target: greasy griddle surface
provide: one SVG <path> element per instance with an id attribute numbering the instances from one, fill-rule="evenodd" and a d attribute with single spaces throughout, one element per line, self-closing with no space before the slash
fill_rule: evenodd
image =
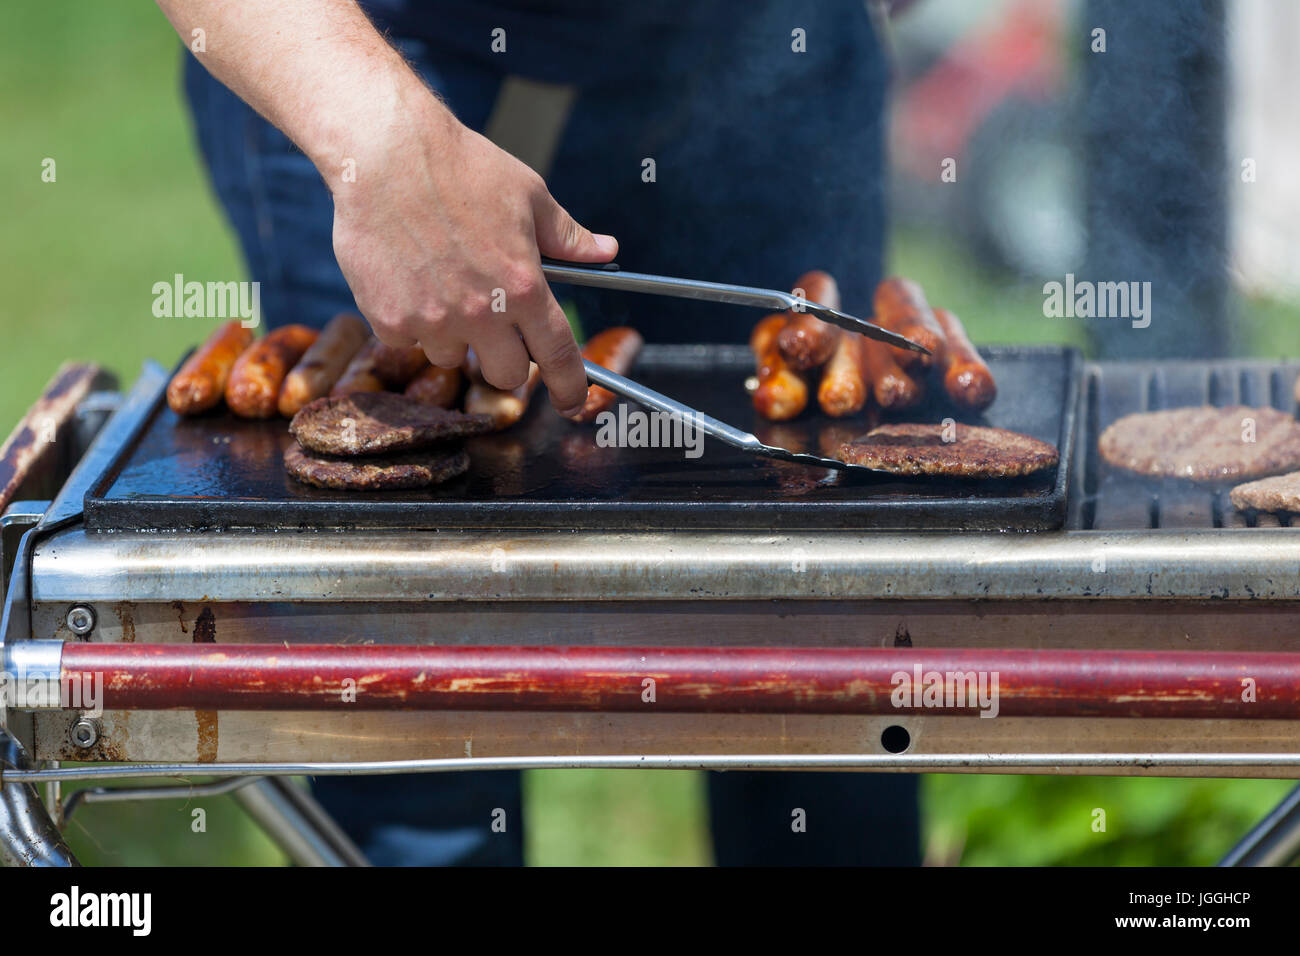
<path id="1" fill-rule="evenodd" d="M 1052 529 L 1063 524 L 1079 365 L 1075 351 L 1047 347 L 985 349 L 1000 390 L 996 403 L 982 414 L 963 413 L 936 394 L 923 407 L 883 419 L 938 422 L 949 415 L 960 422 L 1007 428 L 1056 444 L 1062 456 L 1059 467 L 1015 482 L 857 476 L 754 458 L 706 438 L 703 457 L 686 460 L 681 449 L 598 447 L 595 426 L 578 426 L 560 418 L 540 394 L 523 421 L 507 432 L 467 440 L 472 462 L 469 473 L 435 489 L 373 493 L 332 491 L 304 486 L 285 475 L 282 454 L 292 439 L 283 420 L 245 422 L 224 411 L 181 420 L 161 402 L 137 440 L 127 448 L 86 497 L 86 522 L 93 530 L 233 528 L 481 528 L 530 527 L 609 529 L 739 528 Z M 795 423 L 771 424 L 757 418 L 742 383 L 753 370 L 748 349 L 729 346 L 646 347 L 631 376 L 653 388 L 786 447 L 816 451 L 868 430 L 866 416 L 837 421 L 809 413 Z"/>

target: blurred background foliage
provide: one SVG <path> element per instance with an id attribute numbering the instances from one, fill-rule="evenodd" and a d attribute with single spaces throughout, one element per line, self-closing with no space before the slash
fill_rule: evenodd
<path id="1" fill-rule="evenodd" d="M 151 285 L 178 272 L 199 280 L 241 278 L 238 252 L 203 178 L 179 95 L 179 42 L 152 3 L 16 0 L 6 5 L 6 28 L 0 35 L 0 170 L 4 226 L 0 233 L 0 273 L 7 300 L 0 314 L 0 422 L 7 431 L 63 359 L 89 359 L 105 364 L 128 383 L 147 356 L 169 364 L 208 331 L 193 320 L 153 318 Z M 1290 789 L 1286 782 L 1064 777 L 934 775 L 924 781 L 926 855 L 931 864 L 1210 864 Z M 529 860 L 536 864 L 698 864 L 710 861 L 701 775 L 687 772 L 623 771 L 532 772 L 526 779 Z M 974 247 L 931 216 L 900 201 L 892 236 L 892 269 L 922 281 L 933 300 L 963 315 L 977 342 L 1085 342 L 1079 323 L 1043 318 L 1041 283 L 1007 252 Z M 244 819 L 228 798 L 206 799 L 207 832 L 191 832 L 191 802 L 90 805 L 71 822 L 69 838 L 85 862 L 95 864 L 259 864 L 281 862 L 280 853 Z M 1294 307 L 1285 302 L 1240 296 L 1237 302 L 1241 350 L 1275 355 L 1293 342 Z M 57 162 L 57 182 L 41 182 L 41 162 L 49 156 Z M 1096 808 L 1106 811 L 1105 833 L 1092 829 Z M 1067 176 L 1048 177 L 1044 201 Z M 901 174 L 898 195 L 908 197 Z"/>

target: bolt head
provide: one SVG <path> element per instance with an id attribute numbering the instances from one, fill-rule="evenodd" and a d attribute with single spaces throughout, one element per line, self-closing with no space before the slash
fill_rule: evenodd
<path id="1" fill-rule="evenodd" d="M 89 749 L 98 741 L 98 728 L 93 720 L 86 718 L 80 718 L 72 726 L 70 730 L 70 738 L 74 746 L 83 749 Z"/>
<path id="2" fill-rule="evenodd" d="M 76 636 L 84 636 L 90 633 L 95 627 L 96 619 L 93 608 L 87 605 L 76 605 L 69 610 L 66 621 L 69 628 Z"/>

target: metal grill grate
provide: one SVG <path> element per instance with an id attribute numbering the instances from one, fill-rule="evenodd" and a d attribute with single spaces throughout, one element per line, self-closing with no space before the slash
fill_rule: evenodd
<path id="1" fill-rule="evenodd" d="M 1281 363 L 1257 360 L 1209 361 L 1184 361 L 1090 364 L 1085 368 L 1082 415 L 1068 528 L 1101 530 L 1186 529 L 1300 526 L 1300 516 L 1240 513 L 1228 501 L 1228 487 L 1205 487 L 1182 481 L 1149 479 L 1118 472 L 1102 462 L 1097 451 L 1098 436 L 1112 421 L 1131 413 L 1201 405 L 1265 405 L 1294 414 L 1297 408 L 1292 394 L 1300 371 L 1300 363 Z"/>

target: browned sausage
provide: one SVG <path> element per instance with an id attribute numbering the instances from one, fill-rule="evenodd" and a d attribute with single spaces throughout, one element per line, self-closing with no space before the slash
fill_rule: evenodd
<path id="1" fill-rule="evenodd" d="M 883 280 L 877 287 L 874 297 L 876 322 L 884 328 L 897 333 L 930 350 L 930 356 L 908 350 L 895 350 L 894 359 L 902 368 L 910 368 L 914 363 L 926 368 L 941 363 L 944 341 L 943 330 L 930 307 L 919 284 L 907 279 L 894 277 Z"/>
<path id="2" fill-rule="evenodd" d="M 865 378 L 861 352 L 860 336 L 851 333 L 841 335 L 830 361 L 826 364 L 818 390 L 818 403 L 824 413 L 832 417 L 843 417 L 856 413 L 862 409 L 868 396 L 869 381 Z"/>
<path id="3" fill-rule="evenodd" d="M 773 421 L 784 421 L 799 416 L 807 406 L 809 388 L 803 378 L 789 367 L 781 353 L 778 342 L 779 334 L 789 320 L 786 313 L 766 316 L 754 329 L 750 343 L 756 357 L 758 385 L 752 396 L 754 407 L 763 417 Z"/>
<path id="4" fill-rule="evenodd" d="M 993 375 L 969 338 L 960 320 L 946 309 L 935 308 L 934 313 L 944 331 L 946 342 L 946 349 L 942 365 L 945 389 L 950 398 L 956 403 L 975 410 L 983 410 L 995 400 L 997 391 Z"/>
<path id="5" fill-rule="evenodd" d="M 908 408 L 920 402 L 924 394 L 924 389 L 921 383 L 907 374 L 899 365 L 895 357 L 899 350 L 891 346 L 862 337 L 859 343 L 865 378 L 871 382 L 874 396 L 881 408 L 893 410 Z"/>
<path id="6" fill-rule="evenodd" d="M 780 333 L 778 341 L 782 353 L 792 369 L 798 371 L 809 370 L 825 363 L 831 358 L 840 337 L 841 330 L 836 326 L 804 313 L 795 312 Z M 816 270 L 803 274 L 796 283 L 795 290 L 801 290 L 804 300 L 836 309 L 840 309 L 840 294 L 834 278 L 824 271 Z"/>
<path id="7" fill-rule="evenodd" d="M 643 338 L 635 329 L 625 326 L 607 329 L 590 338 L 582 349 L 582 357 L 620 375 L 627 375 L 643 345 Z M 572 420 L 580 423 L 593 422 L 601 412 L 607 410 L 613 405 L 616 398 L 615 394 L 599 386 L 591 385 L 588 390 L 586 401 L 582 409 Z"/>
<path id="8" fill-rule="evenodd" d="M 222 399 L 231 372 L 237 360 L 253 341 L 254 333 L 236 320 L 221 325 L 209 337 L 187 360 L 171 380 L 167 390 L 167 401 L 172 410 L 181 415 L 194 415 L 215 407 Z"/>
<path id="9" fill-rule="evenodd" d="M 464 378 L 459 368 L 442 368 L 430 365 L 417 375 L 404 390 L 406 396 L 422 403 L 444 408 L 452 407 L 459 395 Z"/>
<path id="10" fill-rule="evenodd" d="M 232 369 L 226 388 L 226 401 L 231 410 L 241 417 L 259 419 L 272 417 L 277 411 L 279 391 L 288 373 L 318 337 L 318 331 L 302 325 L 289 325 L 272 330 L 260 340 L 255 342 L 240 355 Z"/>
<path id="11" fill-rule="evenodd" d="M 369 328 L 359 315 L 343 313 L 331 320 L 316 340 L 286 377 L 278 399 L 278 409 L 281 415 L 290 418 L 308 402 L 326 395 L 344 372 L 351 360 L 363 347 L 369 336 Z"/>
<path id="12" fill-rule="evenodd" d="M 396 347 L 381 344 L 376 349 L 374 359 L 375 371 L 388 389 L 402 389 L 429 364 L 427 357 L 419 345 Z"/>
<path id="13" fill-rule="evenodd" d="M 376 392 L 384 390 L 384 385 L 375 368 L 375 356 L 382 343 L 372 336 L 352 359 L 343 373 L 330 390 L 330 397 L 341 397 L 357 392 Z"/>
<path id="14" fill-rule="evenodd" d="M 992 373 L 969 338 L 960 320 L 948 310 L 936 307 L 933 311 L 945 334 L 945 353 L 940 365 L 945 391 L 955 403 L 976 410 L 982 410 L 995 400 L 997 393 L 996 385 Z"/>
<path id="15" fill-rule="evenodd" d="M 541 377 L 539 367 L 534 363 L 530 363 L 529 375 L 524 385 L 510 391 L 499 390 L 482 381 L 472 382 L 465 396 L 465 412 L 472 414 L 486 414 L 491 416 L 498 431 L 509 427 L 521 419 L 527 410 Z"/>

